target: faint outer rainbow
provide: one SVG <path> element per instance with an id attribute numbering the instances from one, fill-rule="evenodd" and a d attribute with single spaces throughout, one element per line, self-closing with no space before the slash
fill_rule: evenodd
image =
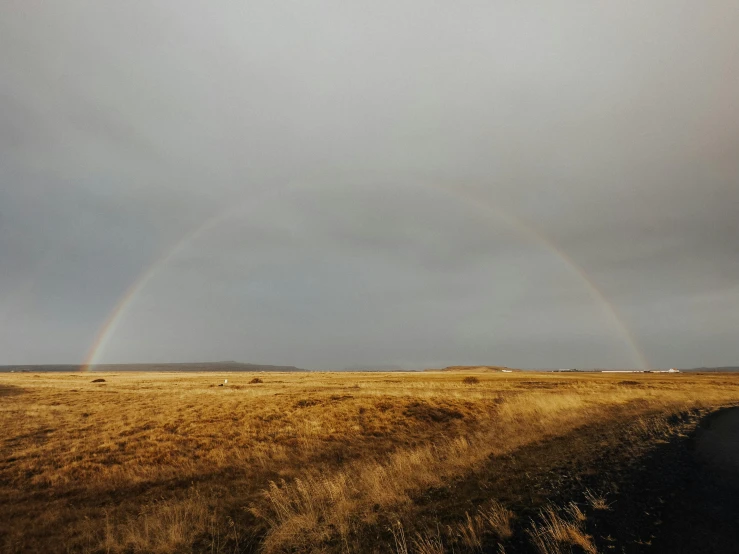
<path id="1" fill-rule="evenodd" d="M 615 307 L 588 274 L 568 254 L 532 225 L 525 222 L 518 217 L 477 196 L 470 190 L 462 187 L 424 183 L 422 186 L 450 194 L 475 209 L 482 210 L 516 230 L 531 241 L 543 247 L 561 261 L 586 288 L 593 299 L 597 301 L 613 326 L 618 330 L 634 361 L 640 369 L 646 369 L 650 367 L 645 355 Z M 82 371 L 88 371 L 94 366 L 113 336 L 122 318 L 133 299 L 142 291 L 154 275 L 193 241 L 222 223 L 247 207 L 250 202 L 246 202 L 218 213 L 187 234 L 162 256 L 149 265 L 124 293 L 109 314 L 97 335 L 82 366 Z M 278 193 L 295 187 L 290 185 L 270 192 Z"/>

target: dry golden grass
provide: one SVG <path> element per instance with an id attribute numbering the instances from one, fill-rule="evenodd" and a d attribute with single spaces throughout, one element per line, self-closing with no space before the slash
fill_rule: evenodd
<path id="1" fill-rule="evenodd" d="M 469 374 L 452 372 L 418 373 L 322 373 L 260 374 L 256 383 L 253 374 L 0 374 L 0 552 L 212 552 L 381 551 L 395 541 L 409 552 L 442 552 L 446 540 L 456 543 L 458 552 L 479 550 L 480 541 L 510 536 L 512 514 L 493 499 L 448 529 L 407 528 L 414 517 L 414 499 L 423 492 L 476 469 L 492 455 L 514 454 L 521 447 L 572 432 L 585 422 L 609 421 L 615 412 L 636 422 L 635 432 L 651 438 L 662 432 L 665 419 L 651 417 L 692 408 L 711 408 L 739 402 L 739 375 L 628 375 L 573 375 L 517 373 L 475 373 L 473 384 Z M 550 541 L 543 529 L 561 524 L 546 510 L 535 535 Z M 379 528 L 390 542 L 384 546 L 362 540 Z M 400 522 L 392 537 L 387 521 Z M 573 541 L 576 532 L 560 525 Z M 100 376 L 105 383 L 90 382 Z"/>
<path id="2" fill-rule="evenodd" d="M 583 552 L 589 554 L 597 554 L 597 550 L 592 542 L 592 538 L 583 531 L 583 522 L 586 518 L 575 505 L 570 505 L 571 509 L 562 514 L 554 506 L 548 506 L 540 511 L 540 523 L 533 523 L 530 532 L 533 542 L 540 554 L 571 554 L 573 546 L 578 548 L 578 552 Z"/>

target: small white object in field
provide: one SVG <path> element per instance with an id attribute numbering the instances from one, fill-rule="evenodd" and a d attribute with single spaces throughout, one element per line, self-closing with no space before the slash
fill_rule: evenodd
<path id="1" fill-rule="evenodd" d="M 224 382 L 226 385 L 228 382 L 228 381 L 226 378 Z"/>

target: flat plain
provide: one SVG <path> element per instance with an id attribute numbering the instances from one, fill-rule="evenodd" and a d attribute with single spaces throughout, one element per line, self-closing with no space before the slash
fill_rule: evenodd
<path id="1" fill-rule="evenodd" d="M 438 371 L 411 373 L 0 373 L 0 552 L 391 552 L 431 554 L 445 552 L 652 552 L 670 540 L 664 518 L 669 506 L 677 507 L 696 468 L 689 450 L 696 434 L 711 413 L 739 404 L 739 374 L 571 374 Z"/>

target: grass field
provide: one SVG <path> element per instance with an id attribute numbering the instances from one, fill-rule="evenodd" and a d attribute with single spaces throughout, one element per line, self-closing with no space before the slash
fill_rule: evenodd
<path id="1" fill-rule="evenodd" d="M 275 373 L 192 374 L 176 373 L 0 374 L 0 551 L 5 552 L 455 552 L 597 552 L 610 539 L 593 531 L 593 525 L 617 514 L 621 481 L 663 446 L 686 436 L 704 414 L 723 406 L 739 404 L 739 375 L 575 374 L 426 372 L 422 373 Z"/>

